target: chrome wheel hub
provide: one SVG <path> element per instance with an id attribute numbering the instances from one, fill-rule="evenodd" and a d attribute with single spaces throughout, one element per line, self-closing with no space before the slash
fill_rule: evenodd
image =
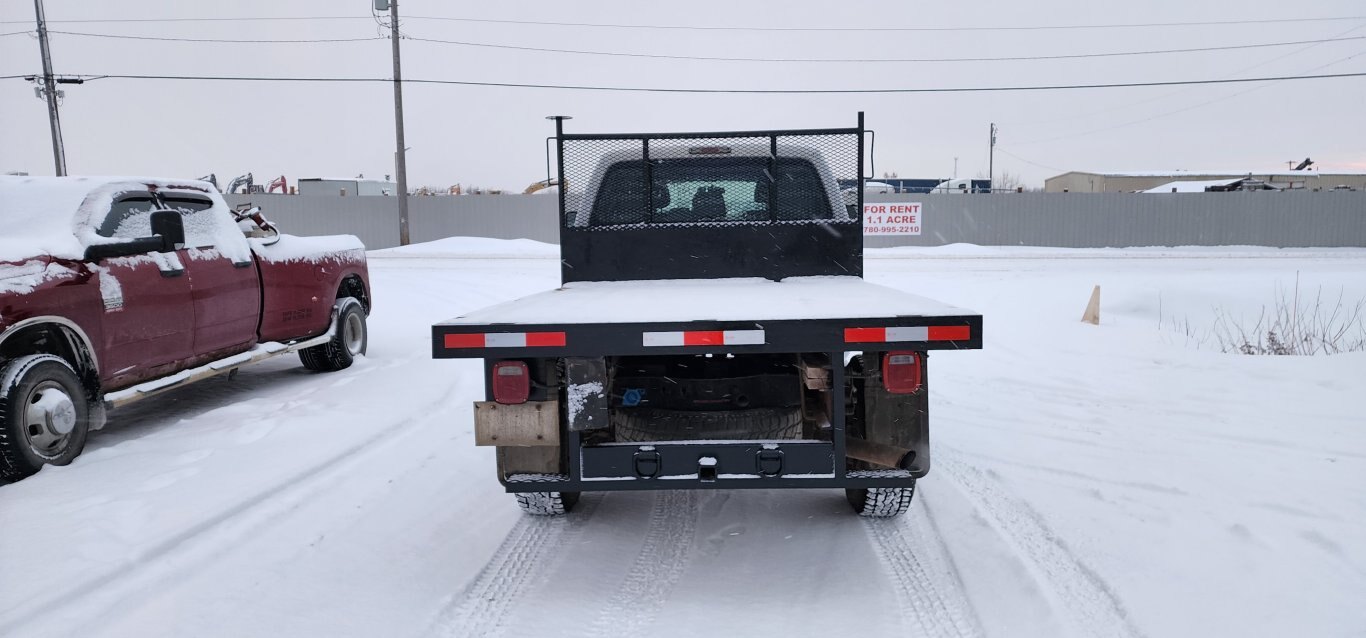
<path id="1" fill-rule="evenodd" d="M 29 395 L 24 416 L 24 430 L 31 448 L 35 453 L 45 456 L 58 456 L 64 451 L 70 434 L 75 429 L 77 422 L 77 414 L 75 402 L 62 386 L 52 381 L 46 381 L 37 385 Z"/>
<path id="2" fill-rule="evenodd" d="M 364 332 L 364 328 L 361 316 L 356 313 L 349 313 L 345 317 L 342 329 L 342 340 L 349 354 L 353 356 L 361 354 Z"/>

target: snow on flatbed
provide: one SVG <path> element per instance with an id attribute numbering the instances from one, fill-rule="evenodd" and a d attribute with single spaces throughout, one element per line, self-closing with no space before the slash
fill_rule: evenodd
<path id="1" fill-rule="evenodd" d="M 1354 636 L 1366 625 L 1366 484 L 1366 434 L 1358 399 L 1366 393 L 1366 354 L 1308 357 L 1249 357 L 1216 353 L 1197 335 L 1157 327 L 1176 319 L 1207 327 L 1220 309 L 1252 321 L 1280 287 L 1366 298 L 1366 249 L 1319 255 L 1193 249 L 1161 259 L 1129 259 L 1129 252 L 1037 249 L 1017 259 L 1009 249 L 980 249 L 994 257 L 935 259 L 931 250 L 869 251 L 869 280 L 982 311 L 993 325 L 983 350 L 934 354 L 932 396 L 934 462 L 906 518 L 859 521 L 836 490 L 589 493 L 565 519 L 525 518 L 494 478 L 493 450 L 474 447 L 470 403 L 484 396 L 480 362 L 430 359 L 430 325 L 443 318 L 556 286 L 560 263 L 537 252 L 531 259 L 469 259 L 423 247 L 424 258 L 371 260 L 376 297 L 368 355 L 349 370 L 320 376 L 282 359 L 121 409 L 76 462 L 0 488 L 0 636 L 598 636 L 794 635 L 918 636 Z M 1103 285 L 1101 325 L 1077 322 L 1094 284 Z"/>
<path id="2" fill-rule="evenodd" d="M 874 284 L 852 276 L 791 277 L 777 282 L 757 277 L 710 280 L 660 280 L 604 282 L 572 282 L 558 288 L 471 312 L 441 323 L 445 325 L 632 323 L 662 322 L 827 319 L 886 317 L 962 317 L 977 313 L 903 291 Z"/>

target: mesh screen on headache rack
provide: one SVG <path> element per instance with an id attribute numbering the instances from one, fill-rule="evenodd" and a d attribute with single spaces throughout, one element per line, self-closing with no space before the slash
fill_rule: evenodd
<path id="1" fill-rule="evenodd" d="M 807 223 L 857 223 L 856 193 L 841 193 L 838 180 L 856 180 L 859 174 L 857 133 L 747 135 L 726 137 L 647 137 L 624 139 L 613 137 L 572 136 L 563 141 L 564 224 L 566 228 L 587 230 L 662 225 L 710 226 Z"/>

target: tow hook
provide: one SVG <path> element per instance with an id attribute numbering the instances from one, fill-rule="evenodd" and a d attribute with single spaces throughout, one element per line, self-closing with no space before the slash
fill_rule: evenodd
<path id="1" fill-rule="evenodd" d="M 634 465 L 636 474 L 642 478 L 652 478 L 658 474 L 660 469 L 660 456 L 658 452 L 652 449 L 637 451 L 634 455 Z"/>
<path id="2" fill-rule="evenodd" d="M 783 452 L 778 449 L 762 449 L 756 453 L 756 461 L 758 473 L 763 476 L 770 477 L 774 477 L 778 476 L 782 473 L 783 461 Z"/>

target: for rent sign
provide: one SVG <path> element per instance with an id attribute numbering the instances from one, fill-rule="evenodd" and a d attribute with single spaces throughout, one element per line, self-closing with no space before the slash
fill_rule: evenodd
<path id="1" fill-rule="evenodd" d="M 870 203 L 863 206 L 863 223 L 865 235 L 920 235 L 923 221 L 921 203 Z"/>

